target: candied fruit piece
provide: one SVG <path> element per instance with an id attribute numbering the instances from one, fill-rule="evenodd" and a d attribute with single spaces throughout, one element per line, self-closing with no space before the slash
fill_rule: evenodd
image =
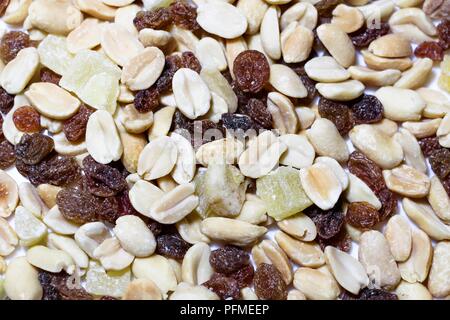
<path id="1" fill-rule="evenodd" d="M 131 272 L 129 268 L 123 270 L 117 271 L 110 271 L 106 272 L 104 268 L 100 266 L 97 262 L 91 260 L 89 267 L 86 274 L 86 282 L 85 287 L 87 292 L 94 295 L 105 296 L 109 296 L 118 298 L 122 297 L 131 281 Z"/>
<path id="2" fill-rule="evenodd" d="M 0 54 L 2 61 L 6 64 L 12 60 L 17 56 L 18 52 L 24 48 L 31 46 L 31 42 L 28 34 L 21 31 L 10 31 L 3 35 L 1 39 L 0 46 Z"/>
<path id="3" fill-rule="evenodd" d="M 37 132 L 41 130 L 40 119 L 40 115 L 33 107 L 29 106 L 22 106 L 15 110 L 13 114 L 13 122 L 17 129 L 23 132 L 30 133 Z"/>
<path id="4" fill-rule="evenodd" d="M 261 178 L 258 178 L 256 182 L 257 195 L 264 201 L 267 209 L 268 215 L 279 221 L 284 219 L 301 211 L 312 205 L 312 201 L 307 196 L 303 189 L 300 179 L 299 170 L 288 167 L 281 167 L 276 170 Z"/>
<path id="5" fill-rule="evenodd" d="M 53 35 L 50 34 L 41 41 L 37 49 L 39 54 L 41 64 L 48 68 L 57 74 L 61 75 L 66 73 L 71 64 L 71 62 L 74 56 L 67 50 L 66 39 L 65 37 Z"/>
<path id="6" fill-rule="evenodd" d="M 109 73 L 103 72 L 92 76 L 81 90 L 77 92 L 78 97 L 85 103 L 97 109 L 109 111 L 112 115 L 115 111 L 117 106 L 117 99 L 119 95 L 120 91 L 120 87 L 118 81 L 114 76 Z"/>
<path id="7" fill-rule="evenodd" d="M 15 230 L 20 240 L 21 245 L 27 246 L 31 246 L 38 243 L 45 237 L 47 233 L 47 229 L 46 225 L 37 218 L 29 211 L 23 207 L 18 207 L 15 211 Z"/>
<path id="8" fill-rule="evenodd" d="M 230 274 L 240 270 L 244 266 L 249 263 L 249 254 L 241 248 L 229 245 L 218 249 L 211 252 L 209 260 L 211 265 L 216 272 L 226 274 Z"/>
<path id="9" fill-rule="evenodd" d="M 255 290 L 256 295 L 261 299 L 266 300 L 286 300 L 287 296 L 287 290 L 286 285 L 283 279 L 281 274 L 276 267 L 271 264 L 262 263 L 258 266 L 253 279 Z"/>

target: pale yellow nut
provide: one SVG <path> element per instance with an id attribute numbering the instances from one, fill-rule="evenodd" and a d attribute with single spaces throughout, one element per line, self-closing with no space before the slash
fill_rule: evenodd
<path id="1" fill-rule="evenodd" d="M 150 181 L 164 176 L 170 173 L 175 165 L 178 155 L 177 147 L 171 138 L 164 136 L 153 140 L 149 143 L 146 146 L 142 151 L 139 157 L 138 168 L 137 173 L 145 179 Z"/>
<path id="2" fill-rule="evenodd" d="M 280 33 L 279 22 L 278 18 L 280 13 L 280 9 L 276 6 L 270 6 L 266 11 L 262 21 L 260 29 L 261 41 L 262 46 L 266 54 L 272 59 L 277 60 L 281 58 L 281 42 Z"/>
<path id="3" fill-rule="evenodd" d="M 396 215 L 390 218 L 386 226 L 385 233 L 386 240 L 388 241 L 391 252 L 395 260 L 401 262 L 407 260 L 410 255 L 412 246 L 412 232 L 411 227 L 406 219 L 399 215 Z"/>
<path id="4" fill-rule="evenodd" d="M 439 242 L 436 246 L 434 252 L 433 258 L 433 262 L 431 268 L 428 283 L 428 288 L 433 296 L 438 297 L 444 297 L 450 295 L 450 267 L 450 245 L 448 241 L 446 242 Z"/>
<path id="5" fill-rule="evenodd" d="M 383 176 L 386 182 L 387 187 L 391 190 L 404 196 L 415 198 L 421 198 L 427 196 L 430 188 L 430 180 L 427 175 L 417 170 L 412 167 L 406 165 L 402 165 L 398 167 L 391 170 L 383 170 Z"/>
<path id="6" fill-rule="evenodd" d="M 14 179 L 8 174 L 4 171 L 0 169 L 0 217 L 8 218 L 13 212 L 18 204 L 19 200 L 18 186 Z"/>
<path id="7" fill-rule="evenodd" d="M 282 94 L 277 92 L 270 92 L 267 97 L 267 109 L 271 115 L 274 128 L 278 130 L 280 134 L 284 134 L 288 133 L 292 134 L 297 132 L 298 122 L 298 118 L 294 110 L 294 106 L 290 99 Z"/>
<path id="8" fill-rule="evenodd" d="M 4 287 L 8 297 L 13 300 L 40 300 L 43 294 L 43 290 L 38 278 L 38 271 L 27 261 L 26 257 L 16 257 L 9 263 L 8 268 L 5 274 Z"/>
<path id="9" fill-rule="evenodd" d="M 31 47 L 20 50 L 16 57 L 7 64 L 2 71 L 0 78 L 0 83 L 4 90 L 10 94 L 17 94 L 23 91 L 37 70 L 39 63 L 39 56 L 36 48 Z"/>
<path id="10" fill-rule="evenodd" d="M 407 57 L 411 55 L 412 51 L 411 45 L 409 41 L 403 37 L 397 34 L 389 34 L 381 37 L 371 42 L 368 49 L 370 52 L 377 56 L 387 58 L 400 58 Z"/>
<path id="11" fill-rule="evenodd" d="M 317 34 L 322 43 L 339 64 L 346 68 L 350 66 L 354 63 L 355 59 L 355 48 L 348 35 L 338 27 L 332 24 L 321 24 L 317 29 Z"/>
<path id="12" fill-rule="evenodd" d="M 344 4 L 340 4 L 333 10 L 332 14 L 333 16 L 331 20 L 331 23 L 337 26 L 345 32 L 350 33 L 358 30 L 364 24 L 365 20 L 363 15 L 359 9 L 354 7 L 348 6 Z"/>
<path id="13" fill-rule="evenodd" d="M 327 56 L 323 56 L 319 57 L 316 57 L 306 62 L 305 67 L 305 71 L 310 78 L 320 82 L 340 82 L 346 80 L 350 77 L 350 73 L 337 62 L 333 57 Z M 352 66 L 348 69 L 351 70 Z"/>
<path id="14" fill-rule="evenodd" d="M 325 259 L 323 253 L 318 244 L 310 243 L 303 242 L 295 239 L 280 231 L 275 234 L 275 239 L 278 244 L 281 248 L 293 262 L 306 267 L 320 267 L 325 263 Z"/>
<path id="15" fill-rule="evenodd" d="M 211 251 L 209 246 L 206 243 L 200 242 L 191 247 L 186 253 L 182 263 L 182 280 L 193 285 L 199 285 L 210 279 L 213 273 L 213 270 L 210 264 L 209 260 Z"/>
<path id="16" fill-rule="evenodd" d="M 303 293 L 308 299 L 313 300 L 335 300 L 339 296 L 340 292 L 340 288 L 338 284 L 333 276 L 327 266 L 323 266 L 317 269 L 302 267 L 297 269 L 294 275 L 294 287 Z"/>
<path id="17" fill-rule="evenodd" d="M 396 69 L 402 71 L 409 69 L 412 65 L 412 62 L 410 58 L 386 58 L 377 56 L 373 54 L 368 50 L 361 50 L 361 53 L 367 66 L 372 69 L 377 70 Z"/>

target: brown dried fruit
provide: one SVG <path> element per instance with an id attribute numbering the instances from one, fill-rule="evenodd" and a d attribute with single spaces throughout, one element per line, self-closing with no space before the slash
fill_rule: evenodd
<path id="1" fill-rule="evenodd" d="M 105 222 L 107 222 L 114 225 L 116 221 L 120 216 L 119 207 L 119 202 L 117 198 L 116 197 L 112 197 L 104 198 L 97 197 L 97 198 L 100 203 L 100 207 L 98 211 L 97 212 L 96 219 Z"/>
<path id="2" fill-rule="evenodd" d="M 196 148 L 204 144 L 216 140 L 214 139 L 219 139 L 223 137 L 223 131 L 221 127 L 217 124 L 209 120 L 198 120 L 193 122 L 192 130 L 190 131 L 191 135 L 191 144 Z M 205 134 L 208 130 L 212 130 L 208 132 L 210 134 Z M 194 139 L 198 137 L 201 137 L 201 139 Z"/>
<path id="3" fill-rule="evenodd" d="M 440 149 L 435 151 L 430 155 L 429 160 L 431 167 L 433 171 L 439 178 L 443 180 L 444 179 L 450 174 L 450 150 L 446 148 L 442 148 Z"/>
<path id="4" fill-rule="evenodd" d="M 371 160 L 367 158 L 364 154 L 358 151 L 353 151 L 350 155 L 348 162 L 348 168 L 351 173 L 355 175 L 362 180 L 376 193 L 381 190 L 387 188 L 383 177 L 381 168 Z"/>
<path id="5" fill-rule="evenodd" d="M 0 3 L 0 16 L 4 14 L 5 11 L 9 4 L 10 0 L 1 0 Z"/>
<path id="6" fill-rule="evenodd" d="M 56 274 L 40 270 L 39 273 L 39 280 L 43 289 L 43 300 L 92 300 L 93 298 L 85 289 L 75 283 L 71 283 L 71 278 L 67 274 L 63 272 Z"/>
<path id="7" fill-rule="evenodd" d="M 175 73 L 179 69 L 183 67 L 183 62 L 181 57 L 176 54 L 172 54 L 174 55 L 167 56 L 165 61 L 165 65 L 163 71 L 157 81 L 155 85 L 157 90 L 160 94 L 172 89 L 172 80 Z"/>
<path id="8" fill-rule="evenodd" d="M 21 31 L 8 31 L 2 38 L 0 44 L 0 54 L 2 61 L 6 64 L 12 60 L 17 56 L 18 52 L 24 48 L 31 46 L 29 35 Z"/>
<path id="9" fill-rule="evenodd" d="M 109 197 L 114 196 L 121 192 L 127 188 L 127 184 L 125 179 L 119 170 L 108 165 L 102 164 L 97 162 L 89 155 L 83 159 L 83 167 L 85 175 L 86 181 L 86 186 L 88 191 L 93 194 L 100 197 Z"/>
<path id="10" fill-rule="evenodd" d="M 392 293 L 389 292 L 382 289 L 370 289 L 366 287 L 360 291 L 358 295 L 354 295 L 351 293 L 347 291 L 343 292 L 340 296 L 341 301 L 342 300 L 398 300 L 398 296 L 396 294 Z"/>
<path id="11" fill-rule="evenodd" d="M 233 70 L 238 87 L 244 92 L 248 92 L 257 93 L 268 83 L 270 75 L 270 69 L 268 61 L 264 54 L 255 50 L 247 50 L 240 53 L 233 62 Z"/>
<path id="12" fill-rule="evenodd" d="M 438 42 L 430 41 L 425 41 L 420 44 L 415 48 L 414 53 L 417 57 L 424 58 L 429 58 L 434 61 L 442 61 L 444 56 L 444 50 Z"/>
<path id="13" fill-rule="evenodd" d="M 379 221 L 379 214 L 378 210 L 367 202 L 354 202 L 349 204 L 345 218 L 348 223 L 356 228 L 369 229 L 376 225 Z"/>
<path id="14" fill-rule="evenodd" d="M 319 236 L 317 239 L 321 249 L 324 251 L 327 246 L 332 246 L 337 248 L 342 251 L 346 252 L 350 252 L 350 251 L 352 247 L 352 240 L 348 234 L 345 228 L 342 228 L 340 232 L 336 235 L 333 237 L 329 239 L 325 239 Z"/>
<path id="15" fill-rule="evenodd" d="M 431 156 L 431 154 L 435 151 L 442 149 L 442 147 L 439 142 L 439 138 L 435 136 L 433 137 L 428 137 L 420 139 L 418 139 L 419 144 L 424 155 L 427 157 Z"/>
<path id="16" fill-rule="evenodd" d="M 3 141 L 5 138 L 3 134 L 3 123 L 4 121 L 2 116 L 0 114 L 0 141 Z"/>
<path id="17" fill-rule="evenodd" d="M 325 211 L 321 209 L 315 205 L 311 206 L 304 210 L 304 213 L 312 219 L 316 226 L 318 235 L 324 239 L 329 239 L 333 237 L 339 233 L 342 228 L 345 218 L 343 213 L 340 208 L 341 204 L 338 202 L 335 207 L 329 210 Z"/>
<path id="18" fill-rule="evenodd" d="M 70 221 L 81 224 L 92 222 L 97 220 L 97 213 L 100 213 L 102 209 L 102 200 L 86 191 L 80 186 L 62 189 L 58 194 L 56 199 L 58 207 L 64 217 Z"/>
<path id="19" fill-rule="evenodd" d="M 142 113 L 146 113 L 155 109 L 159 106 L 159 100 L 160 94 L 157 89 L 154 85 L 149 88 L 144 90 L 138 91 L 136 95 L 135 94 L 134 104 L 137 111 Z"/>
<path id="20" fill-rule="evenodd" d="M 157 244 L 156 253 L 172 259 L 182 260 L 189 249 L 191 245 L 183 239 L 181 237 L 177 232 L 173 234 L 164 234 L 157 237 Z"/>
<path id="21" fill-rule="evenodd" d="M 191 51 L 186 51 L 181 54 L 182 63 L 182 67 L 192 69 L 192 70 L 198 72 L 196 73 L 200 73 L 202 68 L 200 62 L 196 57 Z"/>
<path id="22" fill-rule="evenodd" d="M 23 132 L 29 133 L 38 132 L 41 130 L 40 119 L 40 115 L 33 107 L 29 106 L 24 106 L 15 110 L 13 117 L 13 121 L 17 129 Z"/>
<path id="23" fill-rule="evenodd" d="M 331 18 L 332 14 L 332 12 L 336 6 L 344 2 L 342 1 L 344 0 L 321 0 L 315 4 L 316 10 L 317 8 L 318 13 L 321 18 Z"/>
<path id="24" fill-rule="evenodd" d="M 256 130 L 258 128 L 253 120 L 249 116 L 241 114 L 231 113 L 224 113 L 221 117 L 221 121 L 224 128 L 228 130 L 232 130 L 235 131 L 239 130 L 244 132 L 251 129 L 255 129 Z"/>
<path id="25" fill-rule="evenodd" d="M 164 232 L 164 225 L 154 220 L 149 218 L 146 222 L 147 227 L 151 230 L 154 236 L 156 237 L 160 235 Z"/>
<path id="26" fill-rule="evenodd" d="M 229 277 L 234 278 L 238 283 L 239 288 L 241 289 L 249 286 L 252 284 L 254 275 L 254 269 L 252 265 L 251 264 L 247 264 L 240 269 L 229 275 Z"/>
<path id="27" fill-rule="evenodd" d="M 439 42 L 443 49 L 448 49 L 450 46 L 450 20 L 446 19 L 443 19 L 439 25 L 438 24 L 437 29 L 439 40 Z"/>
<path id="28" fill-rule="evenodd" d="M 14 95 L 8 94 L 1 86 L 0 89 L 0 110 L 3 114 L 7 114 L 13 107 L 14 103 Z"/>
<path id="29" fill-rule="evenodd" d="M 170 131 L 181 130 L 187 130 L 189 133 L 193 128 L 193 121 L 185 116 L 177 109 L 176 109 L 173 116 L 172 121 L 172 123 Z"/>
<path id="30" fill-rule="evenodd" d="M 214 270 L 219 273 L 230 274 L 237 271 L 249 263 L 249 256 L 247 252 L 240 248 L 231 245 L 227 245 L 227 246 L 217 249 L 211 252 L 210 259 L 210 263 Z"/>
<path id="31" fill-rule="evenodd" d="M 379 23 L 379 27 L 376 25 L 372 25 L 368 27 L 364 26 L 359 30 L 351 34 L 350 35 L 352 41 L 355 46 L 359 48 L 368 47 L 371 42 L 376 39 L 380 37 L 389 33 L 390 28 L 388 23 Z"/>
<path id="32" fill-rule="evenodd" d="M 223 300 L 229 299 L 238 300 L 240 296 L 240 292 L 238 284 L 236 280 L 221 274 L 215 273 L 209 280 L 202 284 L 204 286 L 216 293 L 219 297 Z"/>
<path id="33" fill-rule="evenodd" d="M 287 300 L 287 291 L 286 284 L 283 279 L 281 274 L 276 267 L 271 264 L 262 263 L 258 266 L 256 271 L 254 277 L 253 281 L 256 295 L 261 299 L 268 300 Z"/>
<path id="34" fill-rule="evenodd" d="M 139 31 L 143 29 L 148 28 L 159 30 L 165 29 L 171 24 L 172 20 L 170 12 L 167 8 L 158 8 L 151 11 L 141 11 L 137 13 L 135 18 L 134 18 L 133 22 L 137 29 Z"/>
<path id="35" fill-rule="evenodd" d="M 40 81 L 43 82 L 47 82 L 52 83 L 56 85 L 59 85 L 59 82 L 61 78 L 62 77 L 51 70 L 45 67 L 43 67 L 40 71 Z"/>
<path id="36" fill-rule="evenodd" d="M 345 104 L 334 101 L 321 97 L 319 103 L 318 109 L 320 116 L 329 120 L 333 122 L 341 135 L 344 136 L 353 128 L 354 124 L 351 112 L 348 106 Z"/>
<path id="37" fill-rule="evenodd" d="M 15 162 L 15 153 L 14 146 L 6 140 L 5 140 L 0 143 L 0 169 L 4 170 L 12 166 Z"/>
<path id="38" fill-rule="evenodd" d="M 176 1 L 170 5 L 169 9 L 172 20 L 174 24 L 182 28 L 187 29 L 193 31 L 200 29 L 200 27 L 197 21 L 197 14 L 196 7 L 185 1 Z"/>
<path id="39" fill-rule="evenodd" d="M 239 108 L 239 112 L 249 116 L 256 123 L 260 126 L 266 129 L 272 129 L 272 118 L 271 114 L 268 110 L 265 101 L 259 100 L 261 99 L 250 98 L 246 105 Z"/>
<path id="40" fill-rule="evenodd" d="M 383 110 L 384 112 L 383 106 L 376 96 L 371 95 L 367 95 L 365 94 L 351 105 L 351 109 L 353 116 L 354 121 L 358 124 L 363 124 L 374 123 L 383 120 Z"/>
<path id="41" fill-rule="evenodd" d="M 82 104 L 79 109 L 77 113 L 70 118 L 64 121 L 63 127 L 63 131 L 67 139 L 72 142 L 76 142 L 84 139 L 85 137 L 87 124 L 90 116 L 94 113 L 94 110 L 84 104 Z"/>
<path id="42" fill-rule="evenodd" d="M 375 193 L 382 205 L 381 209 L 379 210 L 380 216 L 380 221 L 384 221 L 385 220 L 394 214 L 397 208 L 397 199 L 394 193 L 389 190 L 390 189 L 385 188 Z"/>
<path id="43" fill-rule="evenodd" d="M 43 160 L 46 156 L 50 154 L 53 149 L 54 145 L 53 139 L 40 133 L 35 133 L 30 135 L 27 134 L 23 135 L 20 141 L 16 146 L 15 152 L 17 159 L 22 160 L 25 164 L 29 165 L 33 165 L 37 164 Z"/>

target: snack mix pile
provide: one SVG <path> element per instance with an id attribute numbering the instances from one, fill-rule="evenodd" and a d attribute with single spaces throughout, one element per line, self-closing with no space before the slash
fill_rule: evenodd
<path id="1" fill-rule="evenodd" d="M 351 300 L 440 299 L 450 298 L 450 56 L 450 0 L 142 0 L 0 0 L 1 26 L 0 63 L 0 299 L 153 300 L 205 299 L 280 300 L 330 299 Z"/>

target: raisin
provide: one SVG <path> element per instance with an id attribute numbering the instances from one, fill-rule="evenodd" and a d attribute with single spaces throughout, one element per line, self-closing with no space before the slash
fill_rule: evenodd
<path id="1" fill-rule="evenodd" d="M 7 114 L 13 107 L 14 103 L 14 95 L 12 95 L 6 92 L 3 88 L 4 87 L 0 87 L 0 110 L 3 114 Z"/>
<path id="2" fill-rule="evenodd" d="M 19 143 L 17 144 L 15 149 L 16 157 L 21 160 L 28 165 L 33 165 L 37 164 L 43 160 L 46 156 L 50 154 L 54 147 L 53 139 L 40 133 L 35 133 L 30 135 L 26 134 L 23 135 Z"/>
<path id="3" fill-rule="evenodd" d="M 449 48 L 450 46 L 450 20 L 446 19 L 444 19 L 438 24 L 437 29 L 440 46 L 445 50 Z"/>
<path id="4" fill-rule="evenodd" d="M 198 147 L 206 143 L 223 138 L 223 131 L 221 127 L 217 124 L 209 120 L 199 120 L 193 122 L 191 134 L 191 142 L 194 147 Z"/>
<path id="5" fill-rule="evenodd" d="M 111 224 L 115 224 L 116 220 L 120 217 L 119 204 L 119 200 L 115 197 L 111 197 L 105 198 L 97 197 L 97 201 L 98 200 L 100 204 L 100 208 L 97 212 L 96 219 L 102 221 L 107 222 Z"/>
<path id="6" fill-rule="evenodd" d="M 40 115 L 33 107 L 29 106 L 24 106 L 15 110 L 13 117 L 13 121 L 17 129 L 23 132 L 31 133 L 35 132 L 39 132 L 41 130 L 40 119 Z"/>
<path id="7" fill-rule="evenodd" d="M 79 109 L 77 113 L 70 118 L 64 121 L 63 126 L 63 131 L 67 139 L 72 142 L 76 142 L 84 139 L 85 137 L 87 125 L 89 118 L 95 111 L 84 104 L 82 104 Z"/>
<path id="8" fill-rule="evenodd" d="M 321 0 L 314 5 L 318 12 L 319 16 L 325 18 L 329 18 L 332 16 L 331 14 L 335 7 L 340 4 L 343 3 L 343 0 Z"/>
<path id="9" fill-rule="evenodd" d="M 89 155 L 83 159 L 83 167 L 86 179 L 86 186 L 88 191 L 93 194 L 100 197 L 108 197 L 115 196 L 126 188 L 127 188 L 127 184 L 125 179 L 122 175 L 120 171 L 108 165 L 102 164 L 97 162 Z"/>
<path id="10" fill-rule="evenodd" d="M 110 296 L 103 296 L 98 300 L 109 300 L 113 301 L 118 300 L 117 298 Z"/>
<path id="11" fill-rule="evenodd" d="M 0 16 L 4 14 L 5 11 L 9 4 L 10 0 L 1 0 L 0 3 Z"/>
<path id="12" fill-rule="evenodd" d="M 317 93 L 316 84 L 316 82 L 307 76 L 306 73 L 304 74 L 299 75 L 301 80 L 303 84 L 307 90 L 307 97 L 303 98 L 302 101 L 306 103 L 309 102 L 311 102 L 315 97 Z"/>
<path id="13" fill-rule="evenodd" d="M 383 119 L 383 113 L 384 109 L 383 106 L 376 96 L 365 94 L 357 100 L 351 105 L 351 109 L 353 116 L 353 118 L 356 124 L 365 124 L 378 122 Z"/>
<path id="14" fill-rule="evenodd" d="M 15 153 L 14 146 L 6 140 L 5 140 L 0 143 L 0 169 L 4 170 L 12 166 L 15 162 Z"/>
<path id="15" fill-rule="evenodd" d="M 379 210 L 380 216 L 380 221 L 384 221 L 395 213 L 397 208 L 397 199 L 394 193 L 389 190 L 390 189 L 385 188 L 375 193 L 382 205 L 381 209 Z"/>
<path id="16" fill-rule="evenodd" d="M 43 291 L 42 300 L 61 300 L 61 297 L 58 290 L 52 282 L 53 278 L 53 274 L 45 271 L 40 270 L 38 275 L 38 279 L 42 287 Z"/>
<path id="17" fill-rule="evenodd" d="M 258 266 L 254 275 L 253 281 L 256 295 L 261 299 L 266 300 L 287 300 L 287 289 L 286 284 L 282 278 L 282 276 L 278 269 L 271 264 L 262 263 Z"/>
<path id="18" fill-rule="evenodd" d="M 240 295 L 239 285 L 235 279 L 226 276 L 221 274 L 215 273 L 209 280 L 202 284 L 202 285 L 206 287 L 217 294 L 222 300 L 231 299 L 235 300 L 239 299 Z"/>
<path id="19" fill-rule="evenodd" d="M 133 207 L 129 197 L 129 191 L 127 187 L 125 190 L 120 193 L 117 197 L 118 203 L 118 210 L 119 216 L 132 215 L 134 215 L 139 216 L 139 212 Z"/>
<path id="20" fill-rule="evenodd" d="M 96 197 L 85 190 L 80 186 L 62 189 L 57 195 L 56 202 L 61 213 L 66 219 L 75 223 L 83 224 L 89 222 L 93 222 L 97 220 L 97 213 L 101 211 L 102 207 L 102 201 L 100 198 Z"/>
<path id="21" fill-rule="evenodd" d="M 173 131 L 183 129 L 188 130 L 186 131 L 191 132 L 193 128 L 193 121 L 183 115 L 179 109 L 176 109 L 173 116 L 172 121 L 172 125 L 170 131 Z"/>
<path id="22" fill-rule="evenodd" d="M 442 61 L 444 56 L 444 50 L 438 42 L 432 41 L 425 41 L 420 44 L 415 48 L 414 52 L 415 56 L 422 58 L 429 58 L 434 61 Z"/>
<path id="23" fill-rule="evenodd" d="M 253 98 L 250 98 L 247 104 L 243 107 L 239 108 L 239 111 L 244 114 L 249 116 L 252 120 L 263 128 L 268 129 L 272 129 L 272 115 L 268 110 L 265 103 L 261 100 Z"/>
<path id="24" fill-rule="evenodd" d="M 325 239 L 319 236 L 317 238 L 318 243 L 319 243 L 321 249 L 324 250 L 328 246 L 332 246 L 337 248 L 342 251 L 346 252 L 350 252 L 350 251 L 352 247 L 352 241 L 345 228 L 342 228 L 340 232 L 336 235 L 328 239 Z"/>
<path id="25" fill-rule="evenodd" d="M 351 293 L 346 291 L 341 294 L 340 296 L 341 300 L 398 300 L 398 296 L 396 294 L 392 293 L 389 292 L 382 289 L 375 289 L 377 288 L 370 289 L 366 287 L 360 291 L 358 295 L 355 295 Z"/>
<path id="26" fill-rule="evenodd" d="M 159 106 L 159 100 L 160 94 L 159 92 L 154 85 L 149 88 L 144 90 L 138 91 L 134 99 L 134 104 L 137 111 L 141 113 L 146 113 L 155 109 Z"/>
<path id="27" fill-rule="evenodd" d="M 248 253 L 240 248 L 231 245 L 227 245 L 227 246 L 217 249 L 211 252 L 210 259 L 210 263 L 214 270 L 220 273 L 229 274 L 237 271 L 245 265 L 249 263 L 249 257 Z"/>
<path id="28" fill-rule="evenodd" d="M 348 223 L 356 228 L 369 229 L 375 226 L 379 221 L 379 214 L 378 210 L 367 202 L 353 202 L 348 205 L 347 214 L 346 212 L 345 218 Z"/>
<path id="29" fill-rule="evenodd" d="M 49 69 L 45 67 L 43 67 L 40 71 L 40 81 L 43 82 L 47 82 L 52 83 L 56 85 L 59 85 L 59 81 L 61 80 L 61 76 Z"/>
<path id="30" fill-rule="evenodd" d="M 339 233 L 342 228 L 345 218 L 343 213 L 340 207 L 340 202 L 335 207 L 329 210 L 325 211 L 316 206 L 312 206 L 304 211 L 313 221 L 316 225 L 318 234 L 321 238 L 325 239 L 329 239 L 333 237 Z"/>
<path id="31" fill-rule="evenodd" d="M 182 61 L 182 64 L 183 68 L 188 68 L 198 73 L 200 73 L 202 68 L 200 63 L 198 59 L 195 57 L 194 53 L 193 53 L 189 51 L 184 51 L 186 52 L 183 52 L 181 57 Z"/>
<path id="32" fill-rule="evenodd" d="M 3 141 L 5 138 L 3 132 L 3 123 L 4 121 L 2 116 L 1 115 L 0 113 L 0 141 Z"/>
<path id="33" fill-rule="evenodd" d="M 43 300 L 91 300 L 94 298 L 80 286 L 75 283 L 71 283 L 71 278 L 66 273 L 62 272 L 57 274 L 44 271 L 39 271 L 39 280 L 43 288 Z"/>
<path id="34" fill-rule="evenodd" d="M 230 277 L 236 280 L 240 289 L 250 286 L 252 284 L 254 275 L 254 269 L 252 265 L 251 264 L 247 264 L 238 270 L 230 274 L 229 277 Z"/>
<path id="35" fill-rule="evenodd" d="M 255 50 L 247 50 L 240 53 L 233 62 L 233 69 L 237 85 L 244 92 L 248 92 L 257 93 L 268 83 L 270 74 L 270 68 L 267 59 L 263 53 Z"/>
<path id="36" fill-rule="evenodd" d="M 188 30 L 195 31 L 201 28 L 197 22 L 197 13 L 196 8 L 185 1 L 176 1 L 170 5 L 169 9 L 172 20 L 175 25 Z"/>
<path id="37" fill-rule="evenodd" d="M 167 234 L 161 235 L 157 237 L 157 245 L 156 252 L 161 255 L 165 256 L 165 257 L 179 260 L 183 259 L 186 253 L 191 246 L 190 244 L 183 239 L 181 237 L 178 233 L 173 234 Z"/>
<path id="38" fill-rule="evenodd" d="M 426 157 L 431 157 L 432 153 L 438 150 L 442 149 L 442 147 L 439 142 L 439 139 L 435 136 L 433 137 L 429 137 L 423 138 L 418 140 L 420 146 L 423 153 Z"/>
<path id="39" fill-rule="evenodd" d="M 321 97 L 319 102 L 318 111 L 321 117 L 325 118 L 333 122 L 341 135 L 344 136 L 353 128 L 354 124 L 350 110 L 348 106 L 344 104 L 329 100 L 323 97 Z"/>
<path id="40" fill-rule="evenodd" d="M 382 23 L 378 25 L 372 25 L 369 27 L 364 27 L 359 30 L 354 32 L 349 35 L 354 45 L 359 48 L 366 47 L 374 40 L 380 37 L 389 33 L 390 29 L 388 23 Z"/>
<path id="41" fill-rule="evenodd" d="M 138 31 L 143 29 L 148 28 L 159 30 L 166 29 L 172 22 L 170 11 L 166 8 L 158 8 L 151 11 L 139 11 L 134 18 L 133 22 Z"/>
<path id="42" fill-rule="evenodd" d="M 449 196 L 450 196 L 450 176 L 449 176 L 445 179 L 441 180 L 443 186 Z"/>
<path id="43" fill-rule="evenodd" d="M 179 55 L 173 54 L 174 55 L 167 56 L 165 61 L 165 65 L 163 71 L 157 81 L 155 85 L 157 90 L 160 94 L 172 89 L 172 80 L 175 73 L 179 69 L 183 67 L 183 63 L 182 59 Z"/>
<path id="44" fill-rule="evenodd" d="M 2 38 L 0 44 L 0 55 L 2 60 L 6 64 L 12 60 L 16 57 L 20 50 L 31 46 L 29 35 L 21 31 L 10 31 L 5 34 Z"/>
<path id="45" fill-rule="evenodd" d="M 152 219 L 148 219 L 148 220 L 146 223 L 147 227 L 151 230 L 154 236 L 156 237 L 160 235 L 164 232 L 164 225 Z"/>
<path id="46" fill-rule="evenodd" d="M 231 113 L 224 113 L 221 117 L 221 121 L 224 128 L 228 130 L 235 130 L 233 131 L 239 130 L 246 131 L 251 129 L 255 129 L 257 128 L 252 118 L 247 115 Z"/>
<path id="47" fill-rule="evenodd" d="M 348 162 L 348 168 L 351 173 L 355 175 L 368 185 L 375 193 L 381 190 L 387 188 L 383 177 L 381 168 L 371 160 L 367 158 L 364 154 L 358 151 L 353 151 L 350 155 Z"/>
<path id="48" fill-rule="evenodd" d="M 450 173 L 450 150 L 446 148 L 441 148 L 440 150 L 436 150 L 430 155 L 429 160 L 431 167 L 434 173 L 441 179 L 445 179 Z"/>

